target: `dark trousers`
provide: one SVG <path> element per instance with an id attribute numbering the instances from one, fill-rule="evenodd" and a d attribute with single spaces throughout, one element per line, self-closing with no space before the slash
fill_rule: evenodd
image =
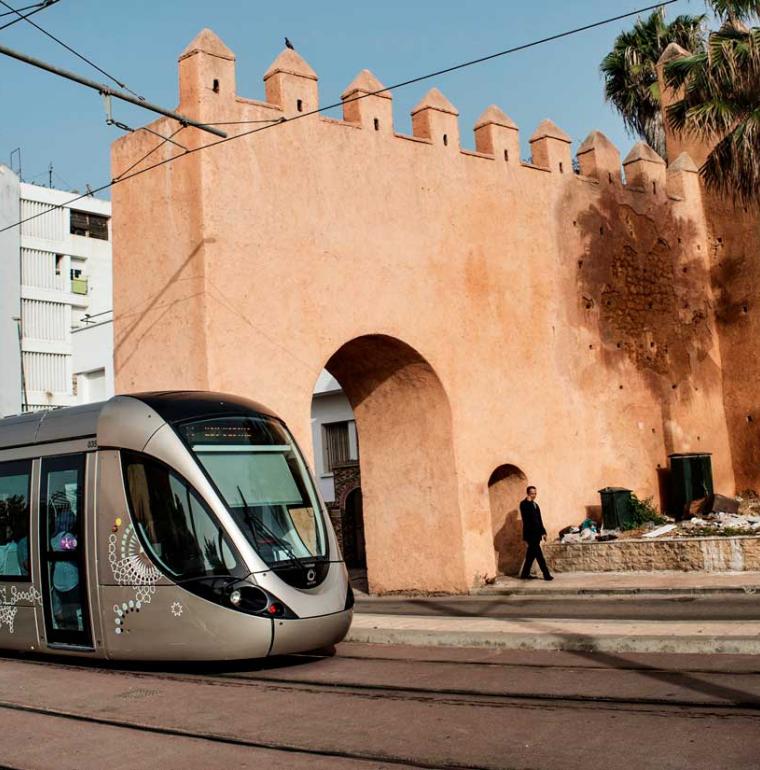
<path id="1" fill-rule="evenodd" d="M 527 541 L 527 546 L 524 564 L 521 573 L 521 577 L 528 577 L 535 559 L 544 576 L 549 575 L 549 570 L 547 566 L 541 549 L 540 540 Z"/>

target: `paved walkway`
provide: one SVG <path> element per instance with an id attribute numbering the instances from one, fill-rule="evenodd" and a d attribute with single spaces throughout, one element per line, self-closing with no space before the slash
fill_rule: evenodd
<path id="1" fill-rule="evenodd" d="M 356 614 L 346 641 L 379 644 L 396 644 L 463 647 L 486 647 L 539 650 L 575 650 L 605 652 L 651 652 L 760 654 L 760 622 L 756 621 L 657 621 L 581 620 L 562 618 L 473 618 Z"/>
<path id="2" fill-rule="evenodd" d="M 512 577 L 500 576 L 494 584 L 474 590 L 476 594 L 539 593 L 543 594 L 560 593 L 584 594 L 590 593 L 707 593 L 760 591 L 760 572 L 723 572 L 719 573 L 662 571 L 658 572 L 588 572 L 556 573 L 554 581 L 545 581 L 540 579 L 525 581 Z"/>
<path id="3" fill-rule="evenodd" d="M 577 650 L 607 652 L 652 652 L 760 654 L 760 621 L 751 615 L 744 619 L 705 618 L 675 619 L 679 614 L 672 602 L 679 598 L 719 602 L 719 595 L 742 597 L 748 602 L 760 601 L 760 572 L 727 573 L 629 572 L 625 573 L 559 573 L 554 581 L 532 580 L 528 582 L 502 576 L 495 584 L 473 591 L 476 596 L 509 599 L 525 604 L 521 597 L 532 597 L 547 605 L 547 612 L 526 605 L 508 617 L 462 616 L 462 612 L 432 615 L 422 609 L 416 614 L 394 614 L 393 606 L 401 600 L 400 596 L 362 597 L 346 641 L 369 643 L 541 650 Z M 617 595 L 628 604 L 632 601 L 656 603 L 660 619 L 640 619 L 633 616 L 604 618 L 574 617 L 571 605 Z M 414 597 L 409 604 L 446 606 L 445 597 Z M 563 606 L 552 616 L 552 601 Z"/>

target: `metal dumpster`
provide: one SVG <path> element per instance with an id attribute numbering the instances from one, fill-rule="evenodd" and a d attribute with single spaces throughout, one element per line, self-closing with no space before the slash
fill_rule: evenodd
<path id="1" fill-rule="evenodd" d="M 632 490 L 618 487 L 607 487 L 598 490 L 601 497 L 603 524 L 606 529 L 616 529 L 624 527 L 630 520 L 631 516 L 631 498 Z"/>
<path id="2" fill-rule="evenodd" d="M 670 495 L 671 513 L 679 520 L 688 510 L 688 506 L 692 501 L 702 499 L 714 493 L 711 464 L 711 453 L 674 453 L 669 455 L 670 471 Z"/>

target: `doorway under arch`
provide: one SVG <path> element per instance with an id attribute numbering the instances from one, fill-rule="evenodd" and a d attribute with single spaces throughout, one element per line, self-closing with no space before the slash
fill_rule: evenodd
<path id="1" fill-rule="evenodd" d="M 384 335 L 365 335 L 341 345 L 324 367 L 339 383 L 349 401 L 355 417 L 358 436 L 364 533 L 368 583 L 371 591 L 379 593 L 398 590 L 465 591 L 461 522 L 458 499 L 449 401 L 439 378 L 430 363 L 416 350 L 398 339 Z"/>
<path id="2" fill-rule="evenodd" d="M 494 546 L 499 574 L 511 575 L 519 573 L 524 557 L 524 549 L 522 541 L 522 525 L 519 510 L 519 504 L 525 493 L 527 477 L 517 466 L 505 464 L 495 468 L 489 479 L 488 486 Z"/>
<path id="3" fill-rule="evenodd" d="M 366 570 L 366 554 L 364 530 L 362 487 L 355 487 L 346 496 L 343 508 L 343 553 L 347 568 L 351 570 Z"/>

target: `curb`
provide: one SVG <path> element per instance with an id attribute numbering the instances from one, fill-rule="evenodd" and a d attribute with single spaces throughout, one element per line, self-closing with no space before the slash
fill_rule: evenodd
<path id="1" fill-rule="evenodd" d="M 536 589 L 517 587 L 491 587 L 476 589 L 470 592 L 469 596 L 509 596 L 513 595 L 550 597 L 555 596 L 593 596 L 650 595 L 718 595 L 724 594 L 743 595 L 749 595 L 760 594 L 760 585 L 750 586 L 649 588 L 645 587 L 637 588 L 569 588 Z"/>
<path id="2" fill-rule="evenodd" d="M 730 638 L 690 636 L 659 636 L 655 635 L 629 636 L 613 634 L 602 634 L 591 637 L 584 635 L 543 633 L 539 634 L 478 632 L 474 631 L 447 631 L 433 632 L 421 629 L 374 628 L 370 629 L 352 627 L 345 638 L 344 642 L 397 645 L 465 647 L 492 647 L 517 650 L 574 651 L 618 653 L 679 653 L 702 654 L 741 654 L 760 655 L 760 637 L 736 637 Z"/>

